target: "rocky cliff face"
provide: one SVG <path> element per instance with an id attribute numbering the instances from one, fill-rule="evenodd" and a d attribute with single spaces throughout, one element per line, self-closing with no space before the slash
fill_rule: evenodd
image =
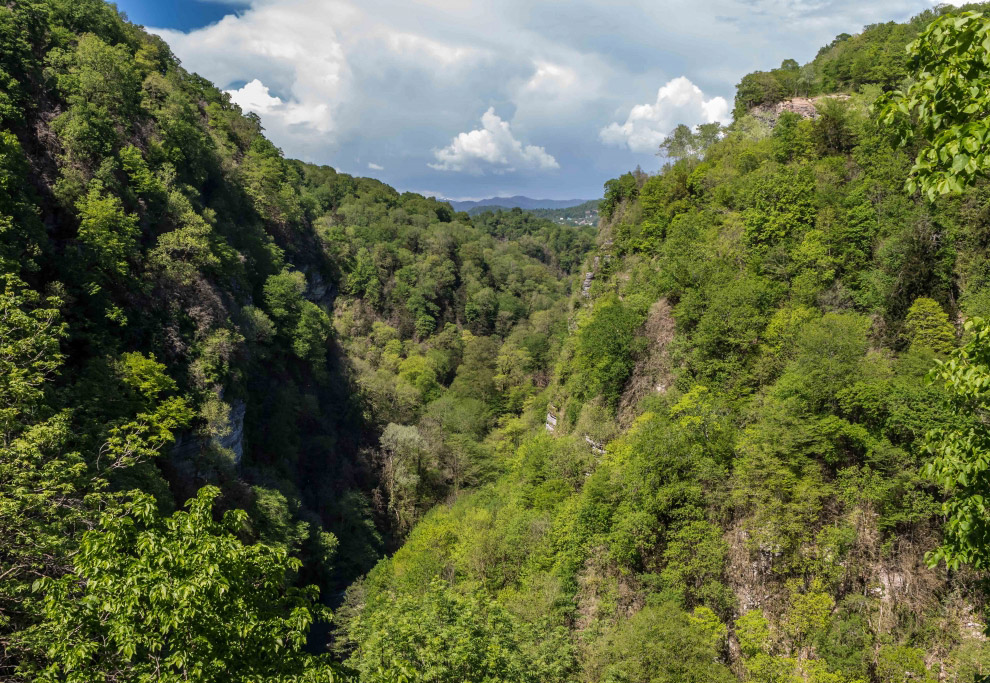
<path id="1" fill-rule="evenodd" d="M 245 401 L 237 399 L 233 401 L 230 408 L 230 413 L 228 421 L 229 429 L 230 430 L 228 434 L 216 440 L 220 447 L 231 451 L 234 455 L 235 464 L 239 465 L 243 457 L 244 449 L 244 421 L 247 405 Z"/>
<path id="2" fill-rule="evenodd" d="M 761 105 L 750 110 L 750 114 L 772 126 L 775 125 L 780 116 L 785 112 L 796 113 L 804 119 L 815 119 L 819 113 L 817 109 L 821 102 L 828 99 L 848 100 L 850 96 L 843 94 L 830 94 L 812 98 L 804 97 L 797 97 L 789 98 L 775 104 Z"/>

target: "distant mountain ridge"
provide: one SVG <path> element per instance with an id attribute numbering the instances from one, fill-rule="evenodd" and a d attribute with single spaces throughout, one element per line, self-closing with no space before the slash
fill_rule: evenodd
<path id="1" fill-rule="evenodd" d="M 547 209 L 542 208 L 534 209 L 520 209 L 536 217 L 550 220 L 556 223 L 577 226 L 585 225 L 589 226 L 597 225 L 599 218 L 599 212 L 598 207 L 601 200 L 591 200 L 571 207 Z M 484 205 L 471 208 L 466 212 L 471 216 L 476 216 L 488 212 L 494 213 L 513 210 L 500 206 Z"/>
<path id="2" fill-rule="evenodd" d="M 474 201 L 461 201 L 445 200 L 457 211 L 468 211 L 473 208 L 482 206 L 488 207 L 535 209 L 561 209 L 568 208 L 582 204 L 590 200 L 584 199 L 569 199 L 565 200 L 535 199 L 519 195 L 510 197 L 496 197 Z"/>

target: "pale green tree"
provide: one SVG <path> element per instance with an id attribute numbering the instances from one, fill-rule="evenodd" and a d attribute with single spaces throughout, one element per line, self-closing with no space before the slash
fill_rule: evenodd
<path id="1" fill-rule="evenodd" d="M 951 569 L 966 564 L 980 571 L 990 566 L 990 443 L 990 324 L 976 317 L 965 324 L 970 340 L 947 359 L 938 363 L 932 374 L 934 379 L 943 385 L 956 411 L 964 420 L 963 425 L 947 425 L 930 431 L 927 436 L 928 449 L 934 457 L 924 468 L 924 473 L 948 494 L 943 506 L 945 521 L 943 544 L 927 557 L 933 565 L 943 560 Z"/>

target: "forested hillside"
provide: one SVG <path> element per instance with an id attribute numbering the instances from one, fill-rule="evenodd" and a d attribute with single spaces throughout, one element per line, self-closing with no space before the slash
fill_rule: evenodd
<path id="1" fill-rule="evenodd" d="M 951 7 L 838 38 L 803 68 L 793 62 L 742 78 L 731 127 L 680 128 L 663 147 L 669 162 L 657 175 L 636 171 L 607 182 L 598 226 L 568 226 L 515 209 L 470 216 L 442 202 L 284 157 L 228 95 L 182 68 L 166 46 L 98 0 L 25 0 L 0 5 L 0 669 L 9 681 L 484 681 L 901 683 L 970 680 L 990 673 L 982 572 L 990 565 L 988 396 L 990 379 L 990 215 L 987 211 L 988 20 L 977 14 L 930 24 Z M 786 105 L 794 96 L 816 96 L 809 111 Z"/>
<path id="2" fill-rule="evenodd" d="M 986 115 L 983 86 L 965 81 L 986 67 L 983 19 L 938 28 L 913 62 L 905 48 L 940 14 L 932 10 L 907 23 L 870 26 L 857 36 L 841 36 L 803 68 L 794 63 L 741 80 L 733 126 L 682 131 L 663 146 L 672 162 L 656 175 L 636 171 L 606 183 L 597 250 L 585 261 L 586 278 L 572 291 L 570 326 L 547 389 L 494 437 L 507 469 L 496 481 L 431 510 L 412 530 L 404 546 L 351 588 L 338 617 L 336 648 L 365 680 L 698 681 L 971 681 L 990 672 L 978 568 L 986 566 L 986 465 L 985 429 L 974 422 L 985 412 L 985 326 L 963 330 L 963 319 L 990 315 L 985 180 L 945 197 L 905 188 L 916 154 L 942 125 L 937 113 L 953 108 L 959 124 Z M 928 79 L 895 108 L 914 138 L 874 107 L 879 97 L 922 69 Z M 981 137 L 951 152 L 927 156 L 955 173 L 983 164 Z M 764 112 L 795 95 L 821 95 L 808 114 Z M 950 77 L 977 104 L 932 102 Z M 943 507 L 944 487 L 969 491 L 966 502 Z M 949 544 L 928 565 L 925 555 L 940 547 L 945 520 L 950 522 Z M 955 359 L 931 382 L 928 372 L 951 353 Z M 940 62 L 943 54 L 962 55 L 958 64 Z"/>
<path id="3" fill-rule="evenodd" d="M 348 582 L 369 569 L 431 505 L 493 476 L 497 468 L 484 435 L 546 385 L 565 330 L 569 277 L 593 245 L 593 232 L 512 216 L 474 220 L 445 203 L 285 158 L 264 136 L 257 116 L 245 116 L 225 93 L 181 68 L 163 41 L 128 23 L 103 1 L 46 0 L 0 5 L 0 431 L 0 678 L 20 680 L 321 680 L 332 675 L 328 664 L 302 652 L 312 619 L 325 617 L 308 585 L 318 586 L 323 604 L 335 602 Z M 325 625 L 308 634 L 319 652 Z"/>

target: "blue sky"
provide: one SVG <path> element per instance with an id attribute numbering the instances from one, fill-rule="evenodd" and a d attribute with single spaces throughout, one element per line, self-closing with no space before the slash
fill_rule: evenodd
<path id="1" fill-rule="evenodd" d="M 519 194 L 543 198 L 588 198 L 600 196 L 603 182 L 639 165 L 649 172 L 657 169 L 656 145 L 676 125 L 728 120 L 735 83 L 750 70 L 773 68 L 789 57 L 804 63 L 840 32 L 857 33 L 865 24 L 904 19 L 932 6 L 930 0 L 630 0 L 393 0 L 240 0 L 236 2 L 122 0 L 116 4 L 132 20 L 163 36 L 186 68 L 215 82 L 246 110 L 258 112 L 270 138 L 290 156 L 381 179 L 400 189 L 457 199 Z"/>
<path id="2" fill-rule="evenodd" d="M 124 11 L 132 22 L 151 27 L 160 27 L 188 31 L 211 24 L 234 12 L 242 11 L 250 6 L 246 3 L 206 2 L 199 0 L 156 1 L 148 0 L 122 0 L 115 3 L 120 11 Z"/>

